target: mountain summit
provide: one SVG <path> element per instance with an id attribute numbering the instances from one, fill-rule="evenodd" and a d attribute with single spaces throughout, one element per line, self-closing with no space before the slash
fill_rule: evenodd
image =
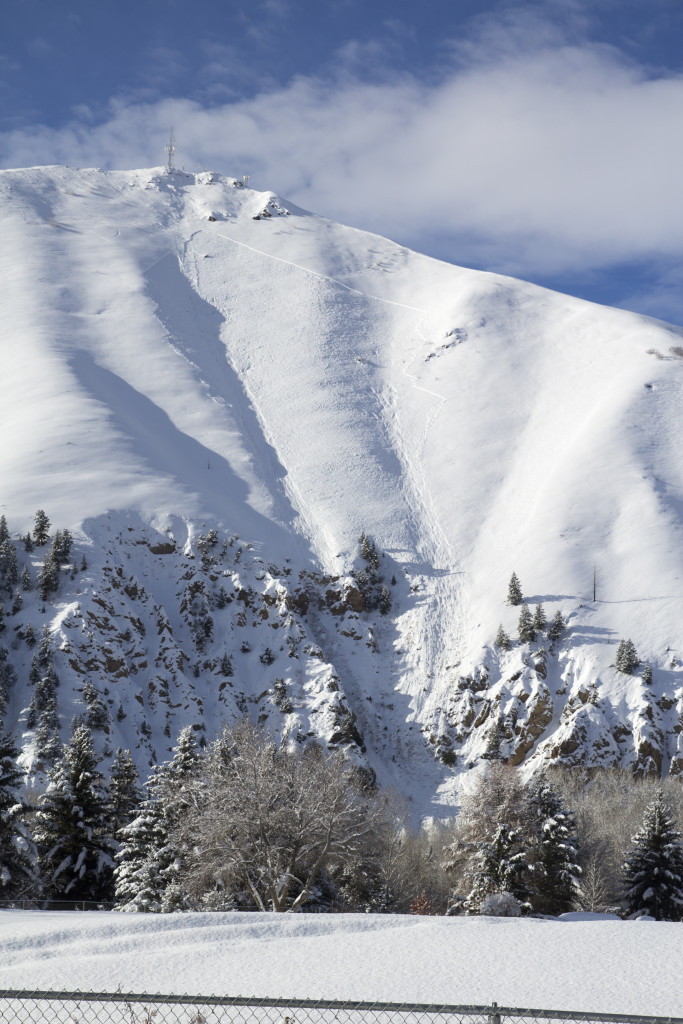
<path id="1" fill-rule="evenodd" d="M 210 739 L 225 718 L 248 712 L 274 732 L 344 747 L 379 778 L 411 795 L 420 813 L 443 813 L 456 797 L 459 777 L 486 756 L 502 756 L 514 763 L 617 764 L 666 773 L 683 769 L 683 554 L 683 338 L 675 327 L 512 280 L 435 261 L 383 238 L 325 220 L 229 177 L 154 169 L 126 172 L 50 167 L 0 172 L 0 301 L 3 314 L 1 501 L 9 532 L 4 559 L 5 726 L 22 734 L 26 770 L 37 779 L 49 760 L 47 733 L 67 736 L 74 713 L 93 720 L 106 757 L 119 745 L 132 748 L 141 767 L 165 758 L 180 728 L 191 721 Z M 55 585 L 41 588 L 44 547 L 23 544 L 38 508 L 74 542 L 57 550 Z M 50 725 L 39 705 L 30 624 L 43 638 L 60 685 Z M 522 604 L 507 603 L 511 574 L 519 580 Z M 10 546 L 16 555 L 16 584 L 7 577 Z"/>

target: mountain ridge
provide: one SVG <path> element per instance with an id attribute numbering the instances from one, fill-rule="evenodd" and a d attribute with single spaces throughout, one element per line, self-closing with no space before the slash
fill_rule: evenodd
<path id="1" fill-rule="evenodd" d="M 174 534 L 174 574 L 208 527 L 255 544 L 263 563 L 311 574 L 307 612 L 289 610 L 335 676 L 374 770 L 432 810 L 456 800 L 460 770 L 480 763 L 495 722 L 503 731 L 506 755 L 519 763 L 579 759 L 663 770 L 678 766 L 683 690 L 680 672 L 681 514 L 683 490 L 680 331 L 636 314 L 601 307 L 532 285 L 437 262 L 391 242 L 302 212 L 270 192 L 256 193 L 237 179 L 156 169 L 129 172 L 45 168 L 0 173 L 0 212 L 5 240 L 1 285 L 7 332 L 4 405 L 13 429 L 2 459 L 3 499 L 13 535 L 27 532 L 36 507 L 44 507 L 57 527 L 73 529 L 79 554 L 105 542 L 108 514 L 114 532 Z M 540 642 L 502 651 L 493 645 L 499 621 L 514 634 L 517 611 L 504 605 L 507 580 L 514 569 L 551 616 L 561 609 L 570 629 L 538 672 Z M 393 597 L 390 616 L 372 608 L 337 612 L 363 563 L 357 546 L 364 530 L 381 551 L 381 574 Z M 614 669 L 614 645 L 629 636 L 656 676 L 650 688 Z M 156 597 L 179 633 L 185 614 L 165 581 Z M 66 591 L 65 581 L 45 613 L 60 644 Z M 30 689 L 20 679 L 11 716 L 19 727 Z M 209 661 L 244 628 L 231 621 L 231 630 L 213 641 Z M 343 623 L 370 643 L 359 663 L 359 640 L 341 634 Z M 328 742 L 331 731 L 308 721 L 305 731 Z M 383 681 L 382 712 L 374 710 L 378 674 Z M 256 697 L 258 670 L 244 670 Z M 299 685 L 316 675 L 308 661 Z M 599 601 L 590 600 L 596 570 Z"/>

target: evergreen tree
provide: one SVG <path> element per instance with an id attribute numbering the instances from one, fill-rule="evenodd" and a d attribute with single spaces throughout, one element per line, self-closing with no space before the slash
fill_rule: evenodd
<path id="1" fill-rule="evenodd" d="M 28 808 L 21 796 L 22 784 L 22 775 L 17 762 L 19 752 L 11 736 L 7 733 L 0 733 L 0 899 L 5 900 L 37 895 L 39 889 L 36 848 L 25 821 Z"/>
<path id="2" fill-rule="evenodd" d="M 164 892 L 168 884 L 168 876 L 175 861 L 175 852 L 169 841 L 169 823 L 166 818 L 163 805 L 156 791 L 157 778 L 153 775 L 147 786 L 148 794 L 140 806 L 138 815 L 119 831 L 120 848 L 116 855 L 116 866 L 114 874 L 116 909 L 124 911 L 147 912 L 161 912 Z"/>
<path id="3" fill-rule="evenodd" d="M 61 755 L 62 747 L 59 731 L 59 722 L 56 697 L 52 696 L 48 698 L 44 708 L 41 712 L 38 721 L 35 736 L 35 749 L 37 765 L 44 771 L 51 767 Z"/>
<path id="4" fill-rule="evenodd" d="M 518 634 L 521 642 L 524 643 L 533 641 L 537 638 L 531 614 L 528 606 L 524 604 L 520 612 L 518 624 Z"/>
<path id="5" fill-rule="evenodd" d="M 507 651 L 511 649 L 511 640 L 508 634 L 504 630 L 502 624 L 499 624 L 499 626 L 494 643 L 499 649 Z"/>
<path id="6" fill-rule="evenodd" d="M 476 858 L 474 876 L 474 884 L 464 904 L 468 913 L 477 914 L 484 899 L 493 894 L 509 893 L 522 904 L 528 895 L 524 880 L 527 863 L 525 844 L 519 830 L 511 828 L 507 823 L 497 825 L 492 835 L 481 844 Z"/>
<path id="7" fill-rule="evenodd" d="M 70 533 L 67 529 L 62 530 L 57 530 L 51 544 L 49 554 L 49 558 L 52 564 L 58 569 L 64 564 L 68 562 L 73 541 Z"/>
<path id="8" fill-rule="evenodd" d="M 628 640 L 621 640 L 618 646 L 615 661 L 615 666 L 619 672 L 631 675 L 640 663 L 640 661 L 635 646 L 629 638 Z"/>
<path id="9" fill-rule="evenodd" d="M 194 773 L 203 758 L 196 739 L 197 732 L 191 724 L 183 728 L 179 734 L 172 759 L 164 767 L 163 777 L 171 787 L 182 789 L 185 781 Z"/>
<path id="10" fill-rule="evenodd" d="M 83 696 L 87 709 L 84 720 L 89 729 L 93 731 L 100 731 L 109 732 L 110 715 L 106 705 L 99 693 L 90 680 L 86 680 L 83 689 Z"/>
<path id="11" fill-rule="evenodd" d="M 632 849 L 623 866 L 622 888 L 624 909 L 629 916 L 636 917 L 648 915 L 658 920 L 678 921 L 683 918 L 683 846 L 681 834 L 675 829 L 673 816 L 660 789 L 645 813 L 642 827 L 632 840 Z"/>
<path id="12" fill-rule="evenodd" d="M 115 884 L 116 898 L 121 910 L 158 912 L 177 909 L 177 901 L 166 899 L 166 891 L 173 885 L 183 853 L 173 846 L 172 832 L 189 798 L 186 787 L 202 762 L 192 727 L 188 726 L 180 732 L 172 760 L 157 768 L 146 786 L 147 794 L 138 815 L 120 831 L 121 848 L 116 857 Z"/>
<path id="13" fill-rule="evenodd" d="M 547 632 L 548 639 L 552 642 L 558 641 L 562 636 L 566 628 L 562 613 L 558 610 L 555 614 Z"/>
<path id="14" fill-rule="evenodd" d="M 34 547 L 32 537 L 29 531 L 24 538 L 24 547 L 26 552 L 29 553 L 33 551 Z"/>
<path id="15" fill-rule="evenodd" d="M 514 900 L 525 902 L 527 895 L 527 870 L 531 860 L 532 834 L 528 792 L 516 770 L 497 760 L 491 760 L 486 769 L 486 773 L 478 778 L 472 790 L 463 796 L 455 842 L 444 849 L 444 870 L 457 876 L 457 896 L 469 913 L 479 913 L 482 902 L 489 896 L 510 893 Z"/>
<path id="16" fill-rule="evenodd" d="M 110 773 L 109 800 L 110 823 L 109 828 L 110 835 L 116 839 L 120 829 L 129 824 L 135 818 L 142 799 L 142 794 L 138 784 L 138 772 L 129 749 L 124 752 L 119 746 Z"/>
<path id="17" fill-rule="evenodd" d="M 98 769 L 99 759 L 95 753 L 91 733 L 85 725 L 78 725 L 50 774 L 50 783 L 36 818 L 35 834 L 40 856 L 41 869 L 47 893 L 54 899 L 81 901 L 107 900 L 111 893 L 114 845 L 107 833 L 108 819 L 108 800 L 102 776 Z"/>
<path id="18" fill-rule="evenodd" d="M 52 633 L 48 624 L 45 623 L 41 631 L 41 636 L 37 656 L 37 664 L 42 667 L 45 667 L 51 663 L 53 648 L 53 642 Z"/>
<path id="19" fill-rule="evenodd" d="M 544 631 L 547 625 L 547 619 L 545 611 L 541 603 L 536 603 L 533 621 L 533 627 L 539 632 Z"/>
<path id="20" fill-rule="evenodd" d="M 30 591 L 32 587 L 32 582 L 30 572 L 25 565 L 22 569 L 20 576 L 20 584 L 23 591 Z"/>
<path id="21" fill-rule="evenodd" d="M 2 724 L 2 720 L 8 704 L 11 690 L 17 680 L 16 673 L 12 664 L 9 660 L 9 652 L 4 646 L 0 646 L 0 728 Z"/>
<path id="22" fill-rule="evenodd" d="M 0 589 L 4 590 L 9 593 L 18 581 L 18 571 L 15 547 L 9 539 L 5 539 L 0 545 Z"/>
<path id="23" fill-rule="evenodd" d="M 58 722 L 56 713 L 57 689 L 59 685 L 59 679 L 53 667 L 50 663 L 45 670 L 44 674 L 35 682 L 28 712 L 27 723 L 28 728 L 34 728 L 39 718 L 43 718 L 43 727 L 52 729 L 57 726 Z M 44 713 L 50 708 L 54 709 L 50 714 L 49 718 L 45 718 Z M 37 667 L 34 655 L 33 667 Z M 34 678 L 32 669 L 32 679 Z"/>
<path id="24" fill-rule="evenodd" d="M 35 514 L 33 535 L 33 539 L 36 545 L 41 546 L 47 543 L 49 536 L 50 521 L 45 512 L 40 508 Z"/>
<path id="25" fill-rule="evenodd" d="M 379 554 L 375 545 L 367 536 L 363 530 L 359 540 L 361 556 L 368 564 L 372 572 L 376 572 L 379 570 L 380 562 Z"/>
<path id="26" fill-rule="evenodd" d="M 42 564 L 37 574 L 36 583 L 41 599 L 44 602 L 48 600 L 51 593 L 56 592 L 59 587 L 59 567 L 50 557 L 49 553 L 44 556 Z"/>
<path id="27" fill-rule="evenodd" d="M 578 860 L 575 820 L 546 778 L 542 776 L 532 790 L 530 800 L 532 827 L 535 837 L 535 847 L 531 856 L 533 860 L 533 904 L 536 911 L 544 914 L 557 915 L 568 912 L 573 908 L 578 892 L 578 877 L 581 873 Z"/>
<path id="28" fill-rule="evenodd" d="M 31 649 L 36 646 L 37 641 L 36 630 L 30 622 L 24 626 L 22 633 L 24 641 L 29 649 Z"/>
<path id="29" fill-rule="evenodd" d="M 73 541 L 68 528 L 61 531 L 57 530 L 50 549 L 50 556 L 52 561 L 59 566 L 69 561 L 69 557 Z"/>
<path id="30" fill-rule="evenodd" d="M 520 605 L 523 601 L 523 596 L 519 579 L 513 571 L 508 587 L 507 604 L 515 606 Z"/>
<path id="31" fill-rule="evenodd" d="M 9 533 L 8 529 L 5 515 L 4 514 L 0 516 L 0 545 L 9 539 Z"/>
<path id="32" fill-rule="evenodd" d="M 500 717 L 496 717 L 492 725 L 488 738 L 486 748 L 483 754 L 483 758 L 490 761 L 502 761 L 501 750 L 501 743 L 503 739 L 503 731 Z"/>
<path id="33" fill-rule="evenodd" d="M 642 676 L 643 684 L 647 686 L 652 685 L 653 677 L 651 666 L 648 664 L 646 664 L 643 669 Z"/>
<path id="34" fill-rule="evenodd" d="M 379 598 L 379 610 L 381 615 L 387 615 L 391 609 L 392 601 L 390 592 L 387 586 L 383 584 Z"/>

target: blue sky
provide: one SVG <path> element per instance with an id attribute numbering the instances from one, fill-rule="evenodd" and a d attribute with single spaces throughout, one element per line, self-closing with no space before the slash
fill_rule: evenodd
<path id="1" fill-rule="evenodd" d="M 0 167 L 56 163 L 117 168 L 161 165 L 170 127 L 176 128 L 178 166 L 249 175 L 254 188 L 270 189 L 315 212 L 389 236 L 403 244 L 454 263 L 511 274 L 600 302 L 623 306 L 678 323 L 683 323 L 683 5 L 680 0 L 424 0 L 410 3 L 405 0 L 192 0 L 8 0 L 0 5 Z"/>

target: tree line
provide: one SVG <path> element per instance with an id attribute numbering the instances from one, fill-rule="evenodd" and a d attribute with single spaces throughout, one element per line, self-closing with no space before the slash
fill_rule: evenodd
<path id="1" fill-rule="evenodd" d="M 130 752 L 118 750 L 106 785 L 88 725 L 79 719 L 50 772 L 46 793 L 30 804 L 23 798 L 17 747 L 6 733 L 0 736 L 0 899 L 103 903 L 124 911 L 230 910 L 522 915 L 556 915 L 580 908 L 674 921 L 683 919 L 683 843 L 676 822 L 683 808 L 680 782 L 636 778 L 622 770 L 592 772 L 552 770 L 525 781 L 519 771 L 494 758 L 468 789 L 455 820 L 413 830 L 405 802 L 375 785 L 371 773 L 318 746 L 277 742 L 246 718 L 226 727 L 214 742 L 203 749 L 192 726 L 181 730 L 172 758 L 156 768 L 142 788 Z"/>

